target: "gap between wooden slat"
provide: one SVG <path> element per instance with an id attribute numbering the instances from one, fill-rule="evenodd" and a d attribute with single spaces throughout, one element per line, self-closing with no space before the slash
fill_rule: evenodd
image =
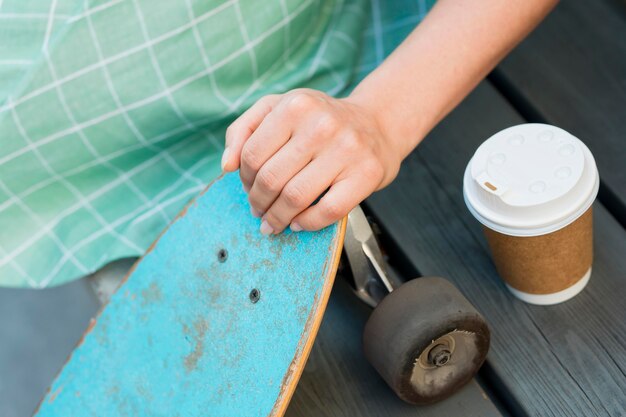
<path id="1" fill-rule="evenodd" d="M 545 117 L 541 113 L 508 78 L 504 75 L 502 71 L 496 68 L 488 75 L 487 79 L 495 88 L 511 105 L 527 122 L 534 123 L 538 123 L 553 124 Z M 626 206 L 612 189 L 601 178 L 598 199 L 605 207 L 612 216 L 626 229 Z"/>

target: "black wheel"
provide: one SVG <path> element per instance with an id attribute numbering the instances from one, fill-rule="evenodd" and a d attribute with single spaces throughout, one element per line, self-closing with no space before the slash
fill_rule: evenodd
<path id="1" fill-rule="evenodd" d="M 471 380 L 484 361 L 489 348 L 490 332 L 484 319 L 458 290 L 445 279 L 437 277 L 424 277 L 407 282 L 385 297 L 373 312 L 364 329 L 364 352 L 369 361 L 400 398 L 412 404 L 426 404 L 439 401 L 451 395 Z"/>

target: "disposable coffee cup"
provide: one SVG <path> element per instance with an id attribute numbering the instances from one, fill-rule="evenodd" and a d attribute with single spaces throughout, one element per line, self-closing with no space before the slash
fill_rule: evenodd
<path id="1" fill-rule="evenodd" d="M 592 229 L 592 205 L 599 189 L 599 176 L 592 153 L 580 140 L 562 129 L 544 124 L 524 124 L 505 129 L 486 140 L 477 150 L 469 162 L 464 175 L 464 199 L 469 210 L 482 225 L 498 272 L 514 296 L 528 303 L 542 305 L 556 304 L 568 300 L 583 290 L 590 278 L 593 256 Z"/>

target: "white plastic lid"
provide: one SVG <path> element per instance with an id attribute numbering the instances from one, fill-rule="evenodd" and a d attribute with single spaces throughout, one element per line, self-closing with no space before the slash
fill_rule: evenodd
<path id="1" fill-rule="evenodd" d="M 543 124 L 524 124 L 505 129 L 489 138 L 479 147 L 467 166 L 464 177 L 464 199 L 470 211 L 483 224 L 491 229 L 511 236 L 535 236 L 553 232 L 566 226 L 578 218 L 591 206 L 598 192 L 599 178 L 594 158 L 588 148 L 577 138 L 560 128 Z"/>

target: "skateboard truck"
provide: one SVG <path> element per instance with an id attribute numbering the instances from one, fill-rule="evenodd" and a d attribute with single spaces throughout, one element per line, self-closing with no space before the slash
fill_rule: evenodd
<path id="1" fill-rule="evenodd" d="M 371 307 L 376 307 L 384 297 L 403 283 L 392 273 L 385 260 L 373 230 L 361 207 L 357 206 L 349 213 L 344 244 L 344 252 L 348 261 L 353 277 L 354 290 L 358 298 Z"/>
<path id="2" fill-rule="evenodd" d="M 366 358 L 401 399 L 414 404 L 429 404 L 445 399 L 457 391 L 472 379 L 484 361 L 489 347 L 490 332 L 484 319 L 454 285 L 441 277 L 423 277 L 407 281 L 400 278 L 386 261 L 375 234 L 362 209 L 358 206 L 349 213 L 344 243 L 344 252 L 352 277 L 354 291 L 358 298 L 374 309 L 364 328 L 363 345 Z"/>

